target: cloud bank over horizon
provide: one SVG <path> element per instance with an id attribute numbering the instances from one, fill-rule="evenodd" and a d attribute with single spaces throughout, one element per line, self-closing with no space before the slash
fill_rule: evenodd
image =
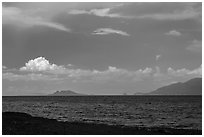
<path id="1" fill-rule="evenodd" d="M 82 83 L 91 84 L 97 84 L 113 82 L 114 83 L 137 83 L 144 82 L 147 80 L 152 82 L 152 83 L 156 82 L 160 83 L 160 86 L 169 84 L 174 82 L 175 78 L 189 78 L 187 79 L 198 77 L 202 77 L 202 65 L 199 67 L 192 70 L 189 70 L 185 68 L 179 69 L 176 70 L 170 67 L 165 72 L 161 72 L 160 68 L 157 65 L 155 68 L 151 68 L 145 67 L 147 68 L 132 71 L 125 69 L 109 66 L 108 69 L 102 71 L 96 70 L 90 70 L 75 68 L 70 68 L 63 65 L 59 66 L 55 64 L 51 64 L 48 60 L 43 57 L 39 57 L 29 60 L 24 66 L 18 69 L 9 69 L 5 67 L 4 68 L 2 76 L 3 80 L 7 80 L 16 83 L 14 82 L 24 81 L 29 83 L 40 81 L 43 83 L 51 82 L 51 83 L 55 81 L 66 84 L 66 82 L 71 82 L 77 85 Z"/>

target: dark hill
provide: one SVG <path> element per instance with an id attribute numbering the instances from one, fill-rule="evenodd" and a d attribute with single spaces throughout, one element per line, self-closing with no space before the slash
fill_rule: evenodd
<path id="1" fill-rule="evenodd" d="M 149 93 L 147 94 L 154 95 L 202 95 L 202 78 L 195 78 L 193 79 L 192 79 L 186 82 L 182 83 L 181 82 L 177 83 L 162 87 L 156 90 Z"/>
<path id="2" fill-rule="evenodd" d="M 69 90 L 63 90 L 61 91 L 57 91 L 52 94 L 49 95 L 52 96 L 71 96 L 82 95 L 84 94 L 77 93 L 73 91 Z"/>

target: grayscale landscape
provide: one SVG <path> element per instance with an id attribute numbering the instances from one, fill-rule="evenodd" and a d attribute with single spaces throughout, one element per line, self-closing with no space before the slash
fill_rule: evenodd
<path id="1" fill-rule="evenodd" d="M 122 2 L 43 2 L 2 2 L 2 135 L 9 135 L 202 135 L 202 2 L 196 2 Z"/>

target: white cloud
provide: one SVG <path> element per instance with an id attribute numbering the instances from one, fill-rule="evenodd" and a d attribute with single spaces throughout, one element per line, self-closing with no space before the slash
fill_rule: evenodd
<path id="1" fill-rule="evenodd" d="M 7 69 L 7 67 L 6 66 L 2 66 L 2 69 Z"/>
<path id="2" fill-rule="evenodd" d="M 68 67 L 72 67 L 75 66 L 71 64 L 67 64 Z"/>
<path id="3" fill-rule="evenodd" d="M 151 79 L 156 82 L 159 82 L 168 83 L 169 81 L 176 80 L 176 78 L 188 78 L 201 77 L 202 75 L 202 64 L 200 67 L 193 70 L 189 70 L 185 68 L 180 69 L 176 70 L 170 67 L 168 68 L 166 73 L 162 73 L 159 67 L 158 66 L 154 69 L 150 68 L 139 69 L 134 71 L 130 71 L 125 69 L 118 68 L 110 66 L 106 70 L 102 71 L 96 70 L 71 69 L 66 68 L 58 72 L 58 71 L 53 70 L 47 71 L 50 73 L 45 74 L 34 71 L 31 72 L 33 73 L 23 74 L 17 74 L 9 72 L 5 73 L 2 74 L 2 78 L 5 79 L 12 81 L 20 80 L 31 81 L 54 81 L 52 80 L 59 81 L 64 81 L 69 80 L 77 82 L 89 82 L 93 83 L 108 82 L 112 81 L 119 82 L 132 82 L 143 81 L 146 79 Z"/>
<path id="4" fill-rule="evenodd" d="M 9 72 L 7 73 L 3 73 L 2 75 L 2 79 L 6 79 L 10 81 L 22 80 L 27 81 L 49 81 L 58 80 L 62 80 L 55 75 L 51 75 L 39 74 L 34 73 L 26 74 L 16 74 Z"/>
<path id="5" fill-rule="evenodd" d="M 168 75 L 176 77 L 178 77 L 190 75 L 198 76 L 202 76 L 202 64 L 200 67 L 193 70 L 189 70 L 185 68 L 180 69 L 176 70 L 172 69 L 173 68 L 168 68 Z"/>
<path id="6" fill-rule="evenodd" d="M 43 57 L 39 57 L 35 59 L 28 61 L 25 66 L 20 68 L 21 72 L 20 74 L 18 73 L 11 72 L 3 73 L 3 79 L 7 79 L 11 81 L 14 80 L 26 80 L 26 81 L 30 80 L 34 81 L 39 80 L 59 80 L 63 81 L 70 80 L 76 82 L 86 82 L 84 83 L 90 82 L 97 83 L 104 82 L 108 82 L 112 81 L 117 82 L 132 82 L 143 81 L 147 79 L 152 80 L 156 82 L 162 82 L 167 83 L 170 81 L 174 81 L 178 79 L 176 78 L 191 78 L 198 77 L 202 76 L 202 66 L 193 70 L 189 70 L 185 68 L 180 69 L 176 70 L 170 67 L 163 73 L 157 65 L 155 69 L 149 68 L 140 69 L 131 71 L 130 70 L 109 66 L 106 70 L 100 71 L 100 70 L 78 69 L 71 68 L 68 66 L 66 67 L 62 66 L 58 66 L 55 64 L 50 64 L 48 60 L 47 60 Z M 25 72 L 23 71 L 28 71 L 24 74 Z"/>
<path id="7" fill-rule="evenodd" d="M 43 57 L 39 57 L 33 60 L 27 61 L 29 62 L 25 64 L 25 66 L 20 68 L 20 70 L 25 71 L 50 71 L 61 70 L 66 69 L 62 66 L 58 66 L 55 64 L 50 64 L 48 60 L 47 60 Z"/>
<path id="8" fill-rule="evenodd" d="M 125 69 L 122 69 L 110 66 L 105 70 L 104 71 L 94 70 L 72 69 L 66 68 L 61 69 L 61 67 L 57 70 L 56 71 L 56 66 L 54 64 L 50 65 L 49 63 L 43 63 L 47 61 L 48 60 L 41 62 L 43 61 L 36 61 L 36 58 L 35 60 L 31 60 L 26 67 L 22 67 L 20 70 L 32 71 L 30 72 L 32 73 L 24 74 L 17 74 L 9 72 L 5 73 L 3 73 L 3 79 L 7 79 L 11 81 L 20 80 L 26 80 L 26 81 L 30 80 L 34 81 L 41 80 L 71 80 L 81 82 L 95 82 L 122 81 L 128 81 L 126 80 L 135 81 L 141 81 L 145 78 L 150 76 L 150 74 L 154 71 L 150 68 L 141 69 L 134 71 L 129 71 Z M 47 72 L 49 73 L 44 74 L 42 73 Z M 38 73 L 40 71 L 42 74 Z"/>
<path id="9" fill-rule="evenodd" d="M 193 8 L 189 6 L 187 7 L 183 10 L 175 10 L 174 12 L 170 13 L 159 13 L 147 14 L 135 17 L 138 18 L 145 18 L 143 19 L 148 18 L 158 20 L 179 20 L 192 19 L 199 18 L 201 16 L 201 12 L 200 11 Z"/>
<path id="10" fill-rule="evenodd" d="M 161 57 L 160 53 L 159 55 L 156 55 L 156 61 L 158 61 Z"/>
<path id="11" fill-rule="evenodd" d="M 102 35 L 115 34 L 126 36 L 130 36 L 128 33 L 120 30 L 116 30 L 111 28 L 101 28 L 97 29 L 91 34 L 96 35 Z"/>
<path id="12" fill-rule="evenodd" d="M 96 70 L 83 70 L 77 69 L 79 70 L 73 70 L 72 73 L 71 73 L 68 75 L 72 77 L 70 78 L 74 78 L 80 81 L 87 82 L 102 82 L 115 81 L 119 82 L 124 81 L 141 81 L 146 78 L 149 77 L 152 72 L 152 69 L 150 68 L 141 69 L 134 71 L 129 71 L 125 69 L 118 68 L 111 66 L 109 66 L 107 70 L 102 71 Z"/>
<path id="13" fill-rule="evenodd" d="M 202 41 L 196 40 L 194 40 L 186 49 L 193 52 L 197 52 L 200 53 L 198 52 L 202 53 Z"/>
<path id="14" fill-rule="evenodd" d="M 145 9 L 147 5 L 151 5 L 147 8 L 153 9 L 151 8 L 158 8 L 158 6 L 153 6 L 155 5 L 159 5 L 162 7 L 164 7 L 165 8 L 161 10 L 161 12 L 152 13 L 140 13 L 139 11 L 139 14 L 135 13 L 131 15 L 124 15 L 120 13 L 114 13 L 113 11 L 117 6 L 110 7 L 104 8 L 95 8 L 90 10 L 76 9 L 69 11 L 69 14 L 78 15 L 78 14 L 82 14 L 93 15 L 101 17 L 117 18 L 134 19 L 146 19 L 165 20 L 177 20 L 196 19 L 201 20 L 202 18 L 202 10 L 201 6 L 197 6 L 196 7 L 197 3 L 191 3 L 175 4 L 153 3 L 143 4 L 145 3 L 139 3 L 135 4 L 130 3 L 125 5 L 136 5 L 135 7 L 137 11 L 137 5 L 138 7 L 139 10 L 143 5 Z M 124 4 L 120 5 L 123 6 L 123 5 Z M 168 9 L 171 8 L 171 10 Z"/>
<path id="15" fill-rule="evenodd" d="M 84 10 L 72 10 L 68 13 L 71 14 L 75 15 L 82 14 L 94 15 L 97 16 L 102 17 L 117 18 L 125 18 L 129 19 L 130 18 L 134 18 L 131 16 L 126 16 L 116 13 L 110 13 L 111 9 L 112 8 L 104 8 L 102 9 L 92 9 L 88 11 Z"/>
<path id="16" fill-rule="evenodd" d="M 125 69 L 122 69 L 111 66 L 109 66 L 107 70 L 102 71 L 96 70 L 75 69 L 67 67 L 67 68 L 63 66 L 57 66 L 56 64 L 52 64 L 47 60 L 43 57 L 38 57 L 38 58 L 28 61 L 25 65 L 25 66 L 20 68 L 21 73 L 22 72 L 26 71 L 27 72 L 31 72 L 31 74 L 24 75 L 20 74 L 8 73 L 4 73 L 4 79 L 14 80 L 18 79 L 25 80 L 31 79 L 29 80 L 41 80 L 50 78 L 53 79 L 57 77 L 58 78 L 75 80 L 86 81 L 90 80 L 90 81 L 94 82 L 95 80 L 100 81 L 113 80 L 117 81 L 120 80 L 122 81 L 128 79 L 137 80 L 137 81 L 149 76 L 152 72 L 151 68 L 140 69 L 135 71 L 129 71 Z M 46 75 L 42 74 L 38 74 L 41 72 L 42 73 L 46 72 Z"/>
<path id="17" fill-rule="evenodd" d="M 70 29 L 65 27 L 64 25 L 54 22 L 53 23 L 50 19 L 35 15 L 31 14 L 30 12 L 26 10 L 22 10 L 18 8 L 14 7 L 2 7 L 2 23 L 4 24 L 8 24 L 16 26 L 22 28 L 29 28 L 35 26 L 43 26 L 47 27 L 52 28 L 63 31 L 70 32 Z"/>
<path id="18" fill-rule="evenodd" d="M 181 36 L 181 33 L 179 31 L 175 30 L 172 30 L 170 31 L 164 34 L 167 34 L 165 35 L 177 36 Z"/>

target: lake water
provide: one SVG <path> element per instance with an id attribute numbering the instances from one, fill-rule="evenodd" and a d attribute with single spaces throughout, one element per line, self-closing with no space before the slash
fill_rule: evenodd
<path id="1" fill-rule="evenodd" d="M 32 115 L 33 116 L 38 116 L 47 118 L 56 119 L 60 121 L 76 121 L 85 122 L 102 123 L 112 125 L 124 125 L 128 126 L 151 127 L 166 127 L 188 129 L 202 129 L 202 96 L 66 96 L 62 97 L 56 96 L 25 96 L 5 97 L 5 95 L 2 99 L 2 111 L 24 112 Z"/>

